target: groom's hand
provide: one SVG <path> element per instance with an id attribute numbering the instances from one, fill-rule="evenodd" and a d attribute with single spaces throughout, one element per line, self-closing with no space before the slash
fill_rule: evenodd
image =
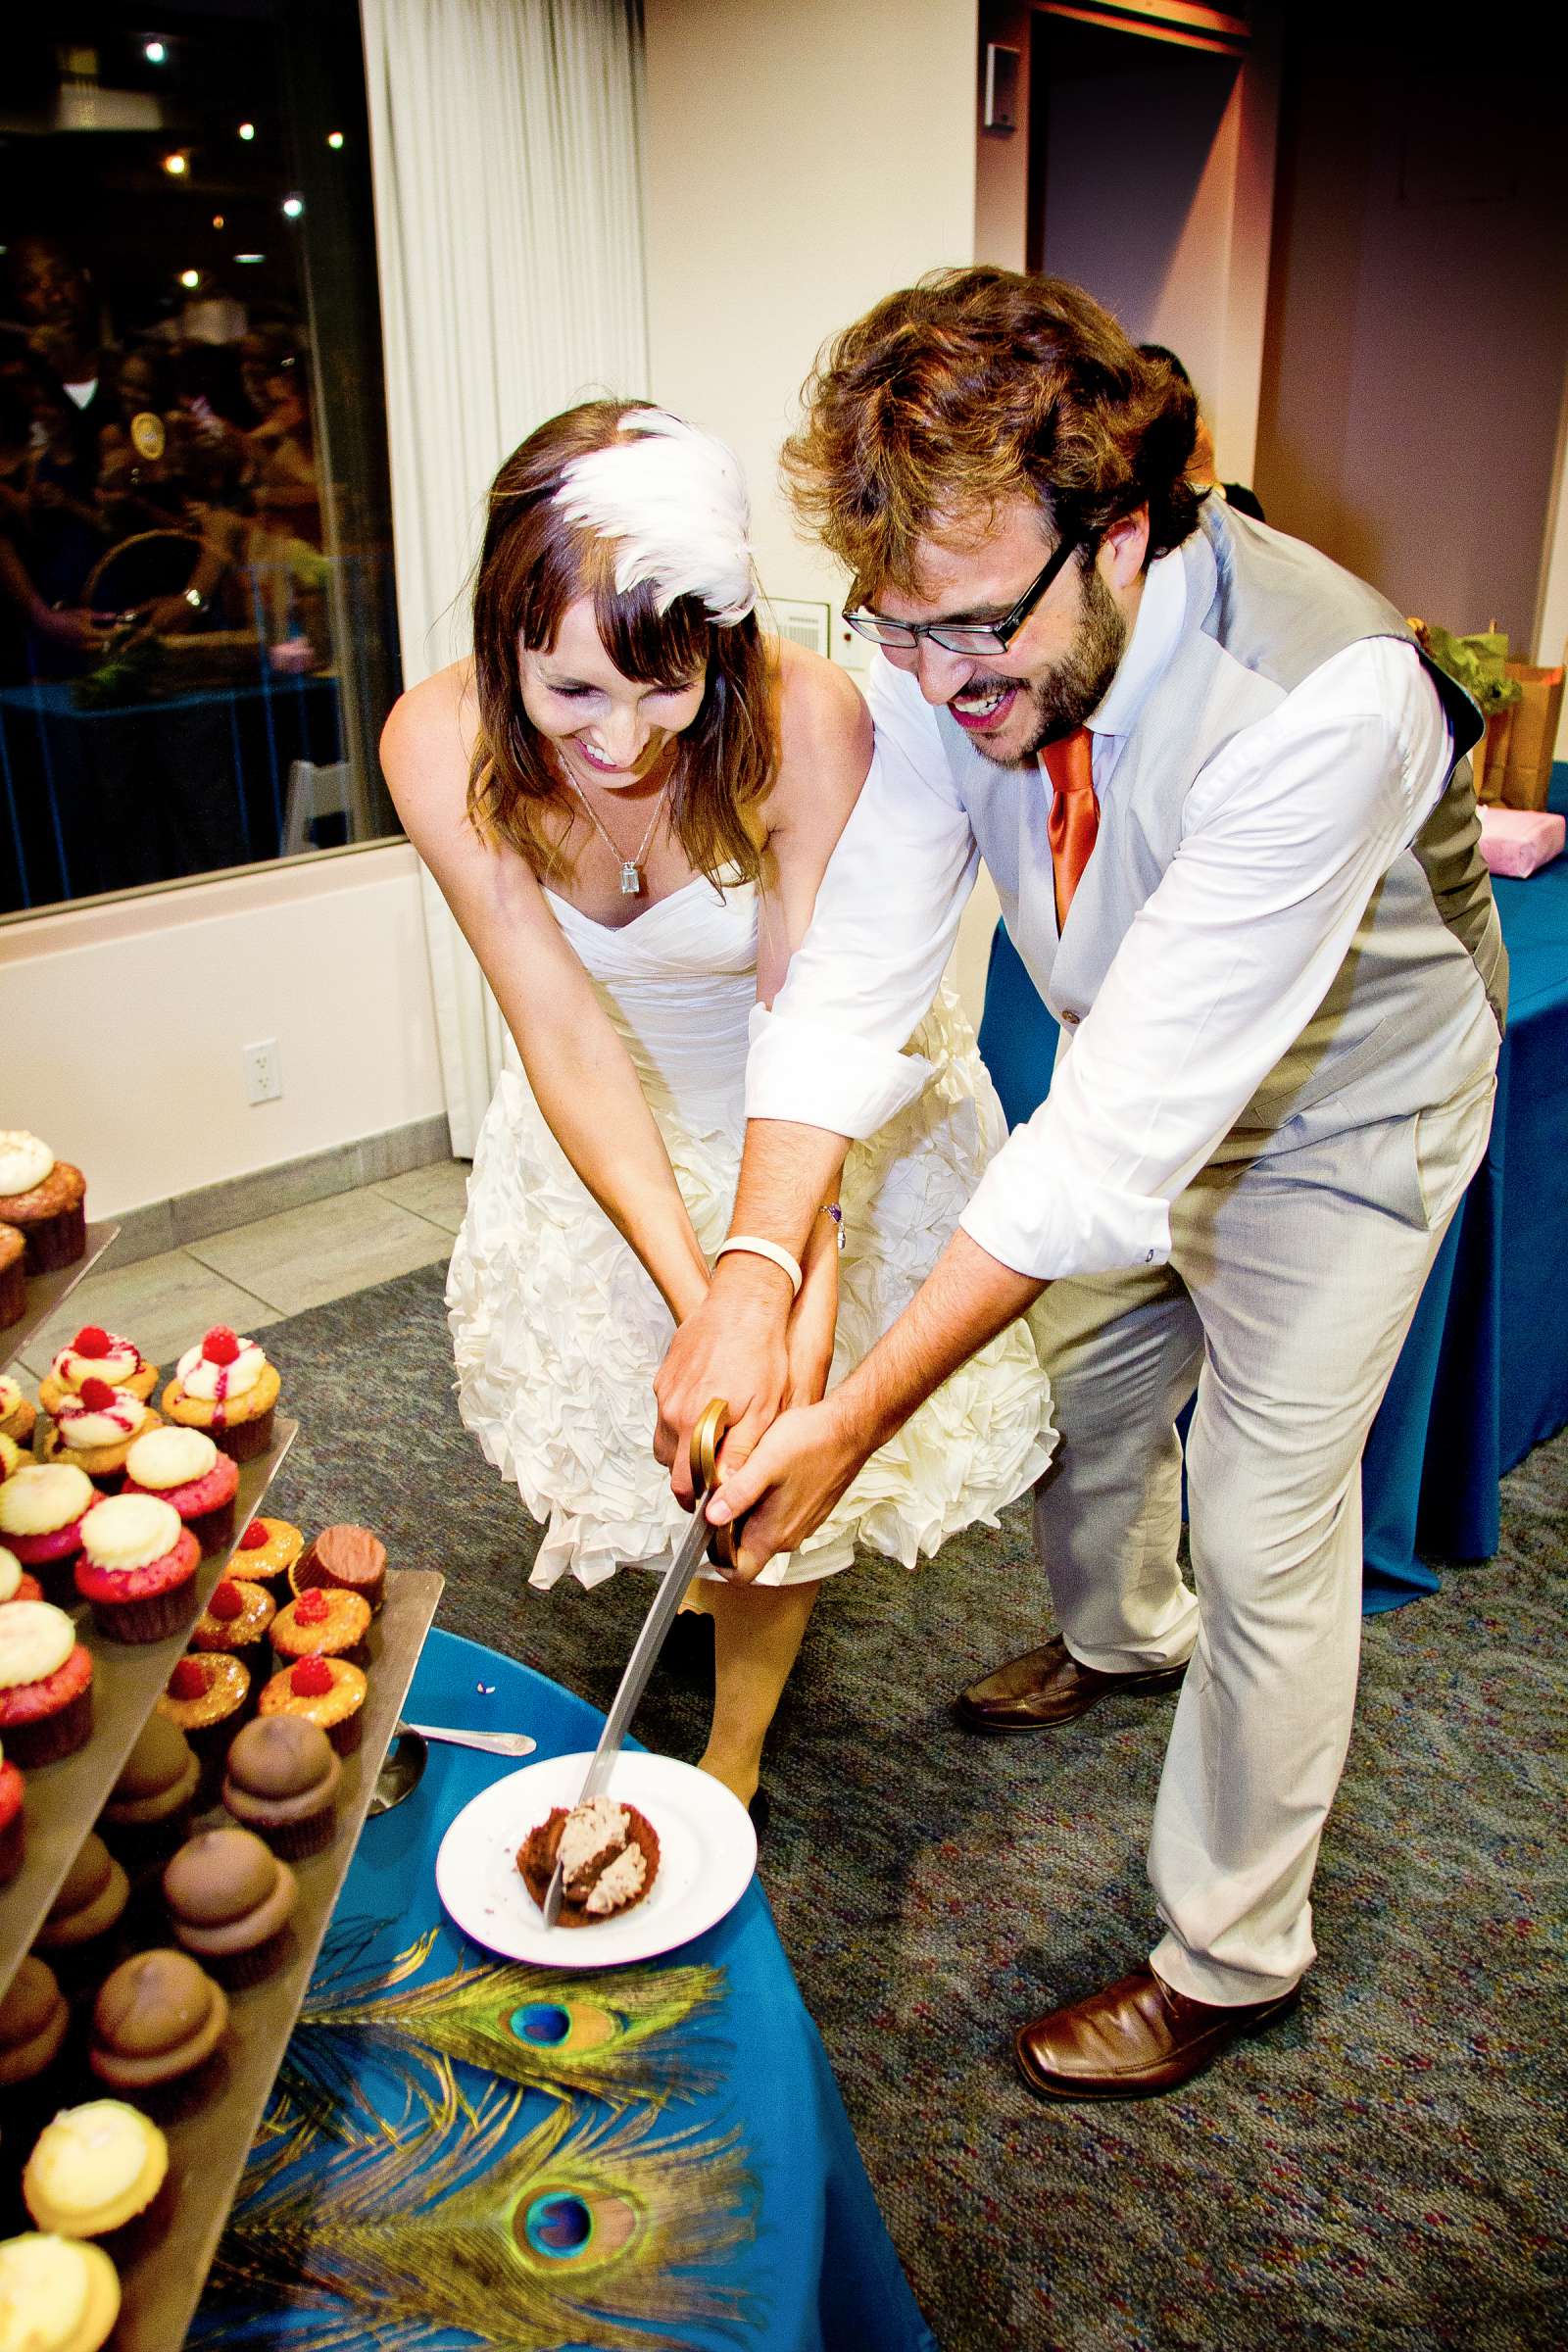
<path id="1" fill-rule="evenodd" d="M 792 1296 L 789 1278 L 768 1260 L 732 1253 L 720 1259 L 703 1303 L 680 1324 L 654 1384 L 658 1411 L 655 1455 L 671 1473 L 671 1489 L 688 1510 L 695 1500 L 690 1466 L 690 1433 L 710 1399 L 724 1400 L 731 1422 L 719 1458 L 726 1474 L 739 1468 L 779 1413 L 791 1373 L 786 1339 Z"/>
<path id="2" fill-rule="evenodd" d="M 829 1516 L 857 1475 L 870 1449 L 842 1407 L 842 1390 L 818 1404 L 784 1412 L 762 1436 L 743 1465 L 725 1472 L 719 1491 L 707 1505 L 709 1520 L 716 1525 L 744 1518 L 732 1583 L 751 1583 L 774 1554 L 795 1550 Z"/>

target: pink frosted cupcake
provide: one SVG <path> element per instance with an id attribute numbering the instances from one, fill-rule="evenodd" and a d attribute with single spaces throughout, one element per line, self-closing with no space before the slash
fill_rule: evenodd
<path id="1" fill-rule="evenodd" d="M 153 1496 L 121 1494 L 101 1501 L 83 1529 L 83 1553 L 74 1572 L 77 1592 L 92 1604 L 95 1628 L 112 1641 L 134 1643 L 155 1642 L 186 1630 L 192 1611 L 194 1577 L 201 1553 L 197 1539 L 182 1527 L 173 1505 Z"/>
<path id="2" fill-rule="evenodd" d="M 116 1389 L 103 1382 L 89 1378 L 77 1393 L 61 1396 L 52 1421 L 42 1425 L 37 1450 L 42 1460 L 75 1462 L 97 1485 L 117 1491 L 129 1449 L 138 1436 L 160 1425 L 160 1415 L 127 1389 Z"/>
<path id="3" fill-rule="evenodd" d="M 266 1451 L 272 1440 L 274 1412 L 280 1386 L 278 1374 L 258 1345 L 221 1325 L 208 1330 L 200 1344 L 179 1357 L 174 1379 L 166 1386 L 162 1401 L 165 1414 L 174 1424 L 206 1430 L 224 1453 L 241 1463 Z"/>
<path id="4" fill-rule="evenodd" d="M 24 1854 L 25 1826 L 24 1807 L 24 1785 L 22 1774 L 15 1764 L 6 1758 L 0 1747 L 0 1886 L 7 1884 L 19 1874 Z"/>
<path id="5" fill-rule="evenodd" d="M 76 1641 L 74 1623 L 65 1612 L 44 1601 L 27 1601 L 0 1607 L 0 1734 L 15 1764 L 32 1770 L 83 1746 L 91 1731 L 93 1664 L 89 1652 Z"/>
<path id="6" fill-rule="evenodd" d="M 66 1461 L 23 1467 L 0 1485 L 0 1540 L 24 1567 L 41 1570 L 46 1585 L 64 1576 L 82 1549 L 82 1519 L 103 1501 L 84 1469 Z"/>
<path id="7" fill-rule="evenodd" d="M 135 1439 L 125 1460 L 124 1494 L 147 1493 L 171 1503 L 208 1555 L 226 1548 L 232 1543 L 239 1473 L 235 1460 L 219 1450 L 211 1437 L 198 1429 L 160 1426 Z"/>
<path id="8" fill-rule="evenodd" d="M 54 1355 L 49 1372 L 40 1385 L 39 1399 L 45 1411 L 54 1416 L 63 1398 L 79 1393 L 88 1381 L 98 1381 L 115 1390 L 125 1390 L 145 1403 L 157 1386 L 160 1368 L 147 1362 L 133 1342 L 91 1324 L 81 1327 L 73 1341 Z"/>
<path id="9" fill-rule="evenodd" d="M 84 1178 L 78 1168 L 57 1160 L 51 1147 L 26 1131 L 0 1131 L 0 1221 L 22 1231 L 25 1250 L 25 1270 L 29 1275 L 55 1270 L 76 1262 L 85 1252 Z"/>
<path id="10" fill-rule="evenodd" d="M 37 1600 L 43 1597 L 42 1589 L 37 1580 L 24 1572 L 14 1553 L 0 1545 L 0 1604 L 20 1600 Z"/>

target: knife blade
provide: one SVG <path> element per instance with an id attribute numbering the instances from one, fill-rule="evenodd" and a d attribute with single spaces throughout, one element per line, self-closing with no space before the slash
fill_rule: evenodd
<path id="1" fill-rule="evenodd" d="M 703 1509 L 715 1478 L 715 1454 L 729 1424 L 727 1406 L 720 1398 L 710 1401 L 693 1430 L 690 1451 L 695 1495 L 693 1524 L 663 1575 L 633 1648 L 575 1804 L 580 1806 L 604 1791 L 612 1776 L 633 1715 L 693 1573 L 704 1557 L 710 1539 L 723 1532 L 709 1527 Z M 545 1928 L 553 1928 L 559 1919 L 564 1888 L 564 1867 L 558 1858 L 542 1907 Z"/>

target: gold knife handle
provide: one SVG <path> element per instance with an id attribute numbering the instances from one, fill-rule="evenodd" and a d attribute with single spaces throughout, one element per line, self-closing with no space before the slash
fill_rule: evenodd
<path id="1" fill-rule="evenodd" d="M 695 1423 L 690 1442 L 690 1462 L 695 1497 L 694 1507 L 701 1510 L 709 1494 L 718 1484 L 717 1453 L 729 1427 L 728 1403 L 717 1398 L 710 1400 Z M 729 1571 L 736 1565 L 736 1546 L 740 1521 L 712 1528 L 707 1554 L 713 1564 Z"/>

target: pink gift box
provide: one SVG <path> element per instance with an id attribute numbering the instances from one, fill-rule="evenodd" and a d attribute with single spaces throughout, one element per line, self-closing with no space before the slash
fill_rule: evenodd
<path id="1" fill-rule="evenodd" d="M 1526 878 L 1561 854 L 1568 826 L 1562 813 L 1523 810 L 1500 806 L 1490 806 L 1480 808 L 1482 857 L 1493 874 L 1512 878 Z"/>

